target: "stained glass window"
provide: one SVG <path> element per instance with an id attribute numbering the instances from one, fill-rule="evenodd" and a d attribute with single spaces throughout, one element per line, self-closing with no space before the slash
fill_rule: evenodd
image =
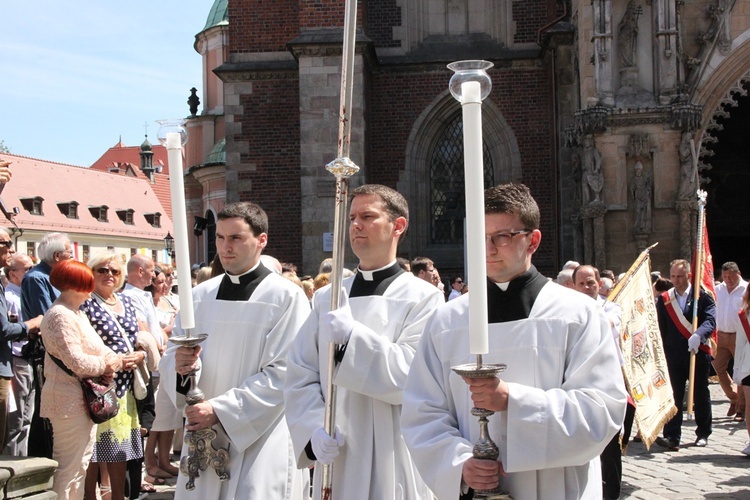
<path id="1" fill-rule="evenodd" d="M 435 147 L 430 162 L 430 207 L 431 221 L 430 244 L 457 244 L 463 242 L 463 221 L 465 214 L 465 198 L 464 175 L 463 130 L 462 116 L 458 112 L 453 119 L 449 121 Z M 492 159 L 489 153 L 487 144 L 483 140 L 484 178 L 485 189 L 494 185 L 494 169 Z"/>

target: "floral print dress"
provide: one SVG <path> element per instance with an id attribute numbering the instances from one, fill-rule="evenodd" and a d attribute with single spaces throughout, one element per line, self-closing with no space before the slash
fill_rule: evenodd
<path id="1" fill-rule="evenodd" d="M 115 374 L 116 391 L 120 404 L 120 411 L 116 417 L 97 426 L 97 435 L 91 461 L 96 462 L 122 462 L 143 457 L 142 442 L 136 402 L 132 389 L 133 381 L 133 372 L 121 371 Z M 119 315 L 94 298 L 85 301 L 81 308 L 107 347 L 118 354 L 126 354 L 131 351 L 122 336 L 121 329 L 127 334 L 131 345 L 135 346 L 138 327 L 136 312 L 130 298 L 121 294 L 116 294 L 124 308 L 124 315 Z M 115 322 L 119 323 L 120 329 Z"/>

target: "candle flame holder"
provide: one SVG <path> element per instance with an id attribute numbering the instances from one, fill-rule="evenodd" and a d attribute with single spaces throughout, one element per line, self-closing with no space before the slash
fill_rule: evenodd
<path id="1" fill-rule="evenodd" d="M 214 448 L 212 441 L 216 438 L 217 433 L 211 428 L 194 431 L 186 431 L 184 441 L 188 448 L 188 454 L 180 459 L 180 470 L 188 479 L 185 488 L 192 491 L 195 487 L 195 479 L 200 477 L 200 472 L 207 470 L 209 466 L 213 468 L 221 481 L 228 479 L 230 475 L 227 471 L 229 460 L 229 450 L 222 448 Z M 188 373 L 189 389 L 186 395 L 186 403 L 191 406 L 204 401 L 204 394 L 198 387 L 195 379 L 196 371 Z M 201 344 L 209 336 L 204 333 L 199 335 L 174 336 L 170 338 L 171 342 L 181 347 L 193 348 Z"/>
<path id="2" fill-rule="evenodd" d="M 471 414 L 478 417 L 480 434 L 478 439 L 473 446 L 473 457 L 482 460 L 497 460 L 499 456 L 499 449 L 490 436 L 488 428 L 488 417 L 494 414 L 495 412 L 485 409 L 475 407 L 471 409 Z M 451 367 L 451 370 L 462 377 L 471 378 L 493 378 L 508 367 L 504 364 L 480 364 L 470 363 Z M 491 490 L 474 490 L 474 499 L 494 500 L 509 499 L 513 498 L 509 495 L 501 492 L 499 486 Z"/>

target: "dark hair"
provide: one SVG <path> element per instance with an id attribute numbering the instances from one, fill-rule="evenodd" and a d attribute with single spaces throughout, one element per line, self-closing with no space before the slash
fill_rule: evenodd
<path id="1" fill-rule="evenodd" d="M 49 277 L 51 285 L 61 291 L 70 290 L 85 293 L 91 293 L 94 289 L 94 277 L 92 271 L 86 264 L 72 259 L 59 262 L 52 270 Z"/>
<path id="2" fill-rule="evenodd" d="M 376 195 L 381 198 L 390 217 L 390 221 L 400 217 L 404 217 L 408 225 L 409 217 L 409 213 L 408 204 L 405 198 L 398 192 L 386 186 L 377 184 L 365 184 L 354 189 L 350 195 L 350 201 L 357 196 L 364 195 Z"/>
<path id="3" fill-rule="evenodd" d="M 538 229 L 540 225 L 540 214 L 538 206 L 531 194 L 527 186 L 522 184 L 509 183 L 505 184 L 501 184 L 485 190 L 485 214 L 508 214 L 518 216 L 526 229 L 533 230 Z"/>
<path id="4" fill-rule="evenodd" d="M 155 287 L 154 282 L 156 278 L 157 277 L 162 274 L 163 274 L 163 270 L 157 265 L 155 265 L 154 268 L 154 280 L 152 280 L 152 283 L 145 287 L 144 290 L 149 292 L 153 295 L 155 291 Z"/>
<path id="5" fill-rule="evenodd" d="M 268 234 L 268 218 L 266 212 L 257 204 L 250 202 L 237 202 L 225 206 L 217 215 L 217 219 L 220 220 L 235 218 L 242 218 L 249 226 L 256 237 L 263 233 Z"/>
<path id="6" fill-rule="evenodd" d="M 724 263 L 721 267 L 721 272 L 728 271 L 739 273 L 740 271 L 738 265 L 734 262 L 730 261 Z"/>
<path id="7" fill-rule="evenodd" d="M 664 292 L 670 290 L 673 286 L 672 282 L 668 279 L 660 277 L 654 281 L 653 286 L 655 291 L 660 292 Z"/>
<path id="8" fill-rule="evenodd" d="M 599 271 L 596 267 L 588 265 L 580 265 L 573 270 L 572 278 L 575 283 L 575 281 L 578 270 L 587 267 L 591 268 L 594 272 L 597 281 L 598 283 L 601 279 L 600 273 Z"/>
<path id="9" fill-rule="evenodd" d="M 410 264 L 412 274 L 417 276 L 423 271 L 427 271 L 429 266 L 435 266 L 432 260 L 426 257 L 415 257 Z"/>
<path id="10" fill-rule="evenodd" d="M 409 260 L 403 257 L 397 257 L 397 262 L 401 268 L 407 271 L 410 271 L 411 266 Z"/>

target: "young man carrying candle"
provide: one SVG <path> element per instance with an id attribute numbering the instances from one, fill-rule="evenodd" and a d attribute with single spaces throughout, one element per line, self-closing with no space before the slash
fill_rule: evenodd
<path id="1" fill-rule="evenodd" d="M 485 364 L 507 364 L 507 369 L 495 378 L 462 380 L 450 367 L 476 361 L 469 353 L 468 300 L 462 297 L 437 310 L 427 323 L 407 381 L 403 396 L 402 430 L 419 472 L 439 499 L 471 498 L 474 489 L 490 489 L 498 486 L 516 499 L 603 498 L 599 455 L 623 423 L 626 397 L 623 379 L 611 375 L 620 373 L 619 361 L 606 318 L 596 303 L 571 290 L 547 281 L 530 262 L 541 241 L 539 210 L 526 185 L 505 183 L 485 191 L 485 223 L 489 337 L 489 353 L 482 356 Z M 499 447 L 500 456 L 497 461 L 472 458 L 472 448 L 479 436 L 478 419 L 470 414 L 471 405 L 497 412 L 489 418 L 489 434 Z"/>
<path id="2" fill-rule="evenodd" d="M 332 464 L 332 498 L 382 500 L 432 500 L 433 496 L 417 473 L 406 448 L 399 424 L 403 386 L 427 317 L 445 300 L 438 289 L 401 268 L 396 259 L 398 243 L 408 227 L 408 206 L 406 200 L 394 190 L 380 185 L 365 185 L 353 190 L 350 210 L 349 241 L 359 263 L 357 275 L 343 280 L 342 306 L 331 313 L 331 286 L 324 287 L 314 294 L 312 313 L 295 340 L 289 355 L 289 370 L 285 392 L 288 425 L 291 431 L 298 467 L 304 468 L 314 463 Z M 338 364 L 333 379 L 337 387 L 335 412 L 336 430 L 333 438 L 324 431 L 325 396 L 327 392 L 328 344 L 332 341 L 341 346 L 337 356 Z M 315 466 L 313 495 L 316 500 L 321 496 L 322 467 Z"/>
<path id="3" fill-rule="evenodd" d="M 289 432 L 284 419 L 283 385 L 287 372 L 287 351 L 292 340 L 310 313 L 309 303 L 301 288 L 261 264 L 260 256 L 267 243 L 268 221 L 266 213 L 257 205 L 246 201 L 226 206 L 217 216 L 216 239 L 217 252 L 225 273 L 199 284 L 193 291 L 195 326 L 193 334 L 205 333 L 209 336 L 198 348 L 171 347 L 161 360 L 162 390 L 167 390 L 178 408 L 184 408 L 184 398 L 177 399 L 175 372 L 185 375 L 198 368 L 197 382 L 205 397 L 203 402 L 185 408 L 186 432 L 211 428 L 219 434 L 213 441 L 214 448 L 229 448 L 228 479 L 222 482 L 213 470 L 203 471 L 195 481 L 195 490 L 185 490 L 187 478 L 181 471 L 178 477 L 175 498 L 228 500 L 238 498 L 300 500 L 306 497 L 305 474 L 295 468 Z M 175 323 L 173 335 L 184 336 L 180 317 Z M 183 446 L 183 457 L 189 452 L 189 446 Z"/>

